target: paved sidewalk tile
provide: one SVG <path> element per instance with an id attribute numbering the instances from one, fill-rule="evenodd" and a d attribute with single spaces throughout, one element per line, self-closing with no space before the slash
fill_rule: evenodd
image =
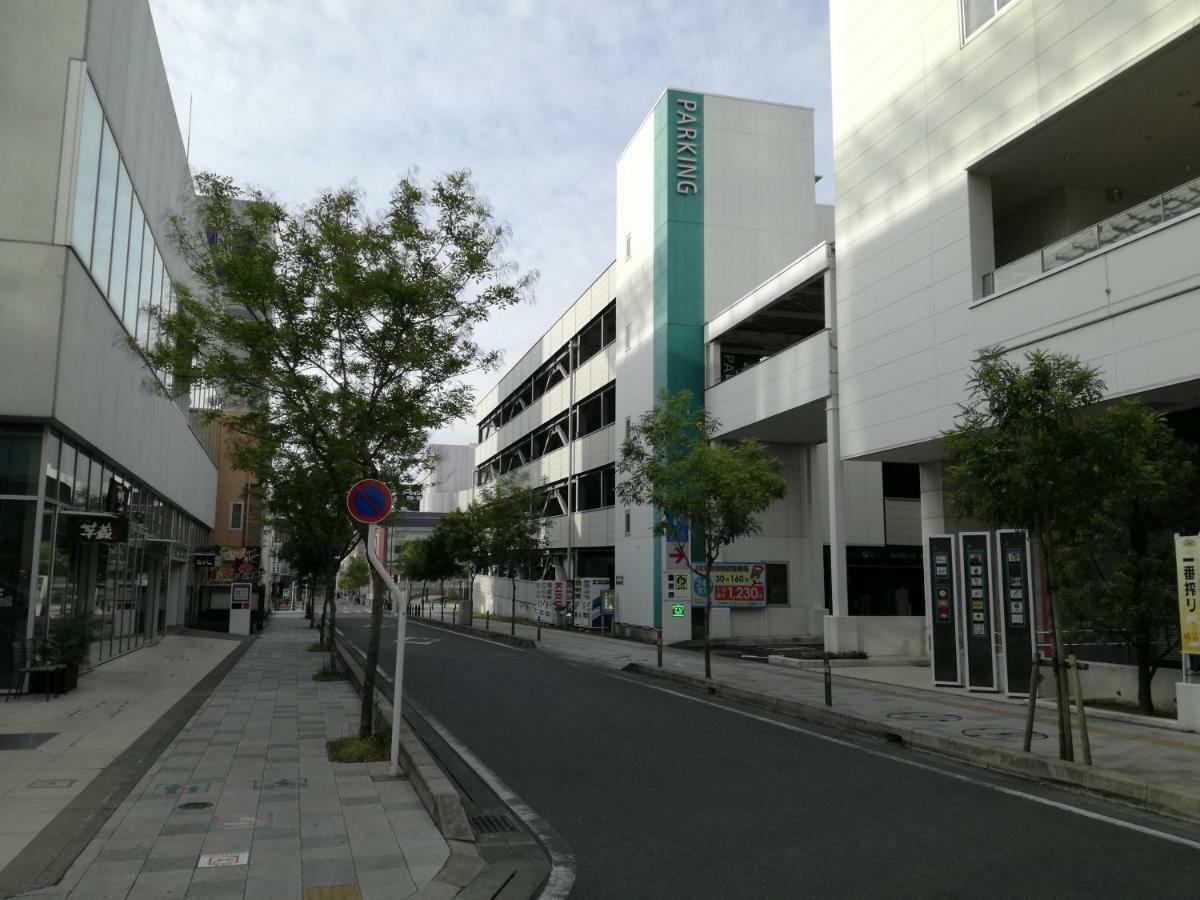
<path id="1" fill-rule="evenodd" d="M 377 764 L 334 764 L 326 757 L 326 741 L 357 731 L 358 697 L 349 682 L 313 682 L 311 676 L 325 660 L 306 650 L 315 638 L 303 618 L 279 613 L 218 686 L 68 872 L 60 885 L 36 894 L 84 900 L 96 898 L 300 898 L 306 888 L 360 884 L 364 896 L 406 897 L 428 883 L 449 857 L 449 849 L 408 782 L 373 782 Z M 209 856 L 249 854 L 239 865 L 198 867 Z M 388 813 L 387 806 L 403 808 L 402 820 Z"/>

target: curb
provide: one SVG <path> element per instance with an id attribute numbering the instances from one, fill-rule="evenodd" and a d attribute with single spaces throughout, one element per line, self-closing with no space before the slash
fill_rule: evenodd
<path id="1" fill-rule="evenodd" d="M 456 623 L 446 623 L 414 617 L 410 617 L 410 621 L 422 625 L 466 634 L 495 642 L 510 644 L 527 649 L 537 649 L 539 645 L 535 640 L 503 633 L 503 632 L 480 629 L 473 626 L 469 626 Z"/>
<path id="2" fill-rule="evenodd" d="M 690 675 L 633 662 L 623 667 L 624 672 L 668 681 L 797 719 L 835 727 L 946 756 L 978 767 L 1035 780 L 1052 782 L 1080 789 L 1086 793 L 1120 801 L 1150 812 L 1200 822 L 1200 794 L 1152 783 L 1113 771 L 1065 761 L 1047 759 L 1023 752 L 990 747 L 965 739 L 935 734 L 795 700 L 774 697 Z"/>
<path id="3" fill-rule="evenodd" d="M 467 888 L 485 869 L 485 864 L 475 846 L 476 838 L 469 824 L 458 793 L 424 746 L 408 726 L 402 722 L 399 740 L 401 765 L 426 809 L 445 839 L 450 851 L 447 861 L 430 882 L 413 895 L 420 900 L 439 900 L 456 896 Z M 338 636 L 334 646 L 357 691 L 363 691 L 364 669 L 346 648 L 346 641 Z M 391 722 L 392 704 L 380 695 L 375 698 L 377 714 Z"/>

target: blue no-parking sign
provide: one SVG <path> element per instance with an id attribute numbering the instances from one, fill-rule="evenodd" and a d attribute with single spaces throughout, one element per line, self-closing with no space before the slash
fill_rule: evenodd
<path id="1" fill-rule="evenodd" d="M 347 497 L 347 507 L 350 514 L 355 520 L 367 524 L 376 524 L 384 520 L 392 509 L 392 495 L 389 488 L 378 479 L 362 479 L 349 490 Z"/>

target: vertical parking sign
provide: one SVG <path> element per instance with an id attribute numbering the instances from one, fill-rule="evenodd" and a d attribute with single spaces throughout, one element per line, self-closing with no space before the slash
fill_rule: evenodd
<path id="1" fill-rule="evenodd" d="M 997 689 L 992 619 L 992 596 L 990 546 L 990 534 L 986 532 L 960 533 L 960 551 L 963 590 L 962 605 L 967 688 L 971 690 L 986 690 L 993 691 Z"/>
<path id="2" fill-rule="evenodd" d="M 961 685 L 959 658 L 959 637 L 958 633 L 954 543 L 950 535 L 939 535 L 928 538 L 927 578 L 930 606 L 928 615 L 932 661 L 932 676 L 934 685 Z"/>
<path id="3" fill-rule="evenodd" d="M 1034 649 L 1033 631 L 1032 586 L 1029 543 L 1027 533 L 1017 530 L 1000 530 L 997 535 L 998 553 L 997 562 L 998 582 L 996 586 L 996 602 L 1004 638 L 1005 683 L 1008 694 L 1028 695 Z"/>

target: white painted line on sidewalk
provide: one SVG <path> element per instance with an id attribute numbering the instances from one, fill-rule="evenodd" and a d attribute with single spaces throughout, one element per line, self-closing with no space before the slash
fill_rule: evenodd
<path id="1" fill-rule="evenodd" d="M 859 745 L 855 743 L 762 716 L 746 711 L 643 682 L 637 679 L 619 676 L 614 673 L 610 677 L 619 677 L 642 687 L 701 704 L 811 737 L 873 756 L 933 773 L 948 778 L 982 787 L 999 793 L 1033 802 L 1087 818 L 1199 850 L 1200 842 L 1113 817 L 961 774 Z"/>
<path id="2" fill-rule="evenodd" d="M 551 871 L 546 884 L 539 896 L 545 900 L 559 900 L 568 896 L 575 879 L 575 862 L 573 854 L 551 826 L 534 811 L 491 770 L 424 708 L 408 701 L 445 742 L 460 756 L 540 840 L 551 856 Z"/>

